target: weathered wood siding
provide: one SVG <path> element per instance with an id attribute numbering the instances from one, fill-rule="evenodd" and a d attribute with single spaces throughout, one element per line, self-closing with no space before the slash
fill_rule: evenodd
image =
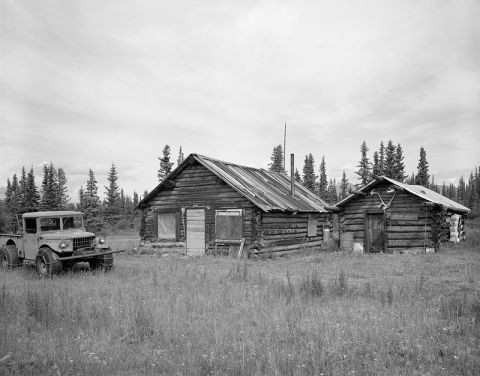
<path id="1" fill-rule="evenodd" d="M 435 227 L 435 222 L 438 221 L 438 211 L 431 207 L 425 206 L 425 200 L 408 192 L 397 192 L 390 208 L 385 211 L 385 226 L 387 246 L 388 251 L 399 249 L 423 247 L 433 247 L 436 240 L 436 233 L 432 229 L 432 223 Z M 340 215 L 340 232 L 352 232 L 354 236 L 354 241 L 363 243 L 365 238 L 365 212 L 369 210 L 379 209 L 380 200 L 377 195 L 371 195 L 368 191 L 366 196 L 357 196 L 356 198 L 344 205 Z M 387 203 L 394 193 L 386 193 L 387 189 L 390 184 L 379 184 L 373 189 L 382 196 L 384 202 Z"/>
<path id="2" fill-rule="evenodd" d="M 262 213 L 261 220 L 261 225 L 257 227 L 261 234 L 258 238 L 262 240 L 262 246 L 268 247 L 273 246 L 288 245 L 298 243 L 314 242 L 323 240 L 323 228 L 331 226 L 330 219 L 330 213 L 318 213 L 308 214 L 304 213 L 298 214 L 269 212 L 271 213 Z M 309 219 L 310 225 L 314 224 L 316 231 L 316 235 L 310 236 L 312 233 L 309 234 Z"/>
<path id="3" fill-rule="evenodd" d="M 178 241 L 185 241 L 185 212 L 182 214 L 182 208 L 204 207 L 206 209 L 205 238 L 207 244 L 207 248 L 213 246 L 213 242 L 215 238 L 215 210 L 226 209 L 243 209 L 243 233 L 247 243 L 250 243 L 252 238 L 252 220 L 253 213 L 256 209 L 251 202 L 246 199 L 216 176 L 199 164 L 195 164 L 190 166 L 182 171 L 175 179 L 175 187 L 168 190 L 165 189 L 160 191 L 157 196 L 148 202 L 148 208 L 146 220 L 146 239 L 156 239 L 155 213 L 162 211 L 169 210 L 179 213 L 179 237 Z M 256 231 L 253 231 L 253 234 L 255 238 Z"/>

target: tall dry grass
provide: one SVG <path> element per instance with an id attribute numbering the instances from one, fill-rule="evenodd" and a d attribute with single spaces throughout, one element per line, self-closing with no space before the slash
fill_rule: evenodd
<path id="1" fill-rule="evenodd" d="M 29 267 L 0 275 L 0 374 L 83 375 L 113 374 L 118 375 L 377 375 L 385 374 L 476 375 L 480 366 L 480 295 L 479 290 L 480 263 L 477 253 L 459 248 L 440 254 L 419 256 L 322 254 L 315 256 L 239 263 L 231 259 L 208 257 L 201 259 L 118 256 L 113 272 L 107 274 L 76 271 L 51 280 L 38 280 Z"/>

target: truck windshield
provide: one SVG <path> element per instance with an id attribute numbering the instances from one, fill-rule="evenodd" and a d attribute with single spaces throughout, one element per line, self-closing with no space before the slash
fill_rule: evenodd
<path id="1" fill-rule="evenodd" d="M 42 218 L 44 217 L 40 218 L 40 229 L 42 232 L 49 231 L 59 231 L 60 229 L 60 218 Z"/>
<path id="2" fill-rule="evenodd" d="M 81 229 L 83 228 L 83 224 L 82 217 L 80 216 L 71 216 L 69 217 L 63 217 L 62 220 L 62 227 L 64 230 L 73 229 Z"/>

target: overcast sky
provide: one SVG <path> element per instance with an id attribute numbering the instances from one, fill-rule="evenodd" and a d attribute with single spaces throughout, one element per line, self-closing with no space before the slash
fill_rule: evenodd
<path id="1" fill-rule="evenodd" d="M 296 168 L 301 171 L 305 154 L 312 152 L 318 165 L 323 154 L 326 159 L 328 177 L 340 179 L 343 169 L 354 183 L 354 169 L 360 157 L 360 144 L 366 140 L 371 156 L 382 140 L 400 142 L 404 149 L 407 172 L 416 171 L 420 145 L 425 147 L 431 172 L 439 183 L 466 175 L 480 163 L 480 1 L 384 1 L 281 1 L 226 1 L 164 1 L 158 0 L 70 1 L 0 0 L 0 187 L 24 166 L 35 166 L 37 186 L 41 181 L 41 164 L 49 160 L 66 171 L 73 202 L 78 200 L 78 189 L 86 180 L 90 167 L 95 173 L 103 194 L 108 168 L 114 163 L 119 170 L 119 183 L 128 194 L 152 189 L 157 183 L 158 158 L 165 143 L 172 147 L 172 158 L 176 160 L 180 145 L 187 155 L 192 152 L 253 167 L 267 167 L 274 146 L 283 142 L 283 125 L 287 123 L 287 153 L 296 153 Z"/>

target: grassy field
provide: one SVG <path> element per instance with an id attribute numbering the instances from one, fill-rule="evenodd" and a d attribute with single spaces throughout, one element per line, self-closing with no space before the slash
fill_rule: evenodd
<path id="1" fill-rule="evenodd" d="M 471 228 L 468 241 L 460 245 L 450 246 L 435 254 L 421 255 L 354 255 L 338 253 L 311 254 L 265 260 L 240 262 L 224 257 L 185 258 L 181 256 L 117 255 L 112 272 L 94 274 L 81 268 L 52 279 L 38 280 L 33 268 L 26 267 L 10 272 L 0 272 L 0 375 L 20 374 L 55 375 L 398 375 L 479 375 L 480 364 L 480 230 Z M 133 237 L 117 237 L 110 240 L 116 247 L 132 248 L 139 242 Z"/>

